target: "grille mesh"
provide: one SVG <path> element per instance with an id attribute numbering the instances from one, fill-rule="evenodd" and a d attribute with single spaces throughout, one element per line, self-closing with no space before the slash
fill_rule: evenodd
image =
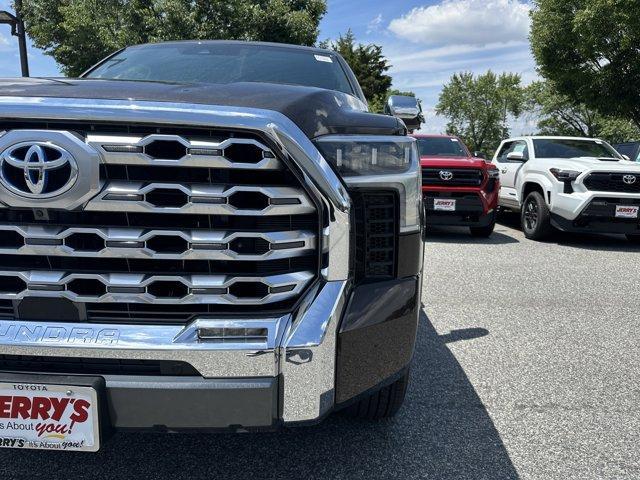
<path id="1" fill-rule="evenodd" d="M 483 172 L 479 169 L 470 169 L 428 168 L 422 168 L 422 186 L 436 185 L 457 186 L 481 186 L 483 179 Z M 452 175 L 449 180 L 445 180 L 440 176 L 441 172 L 448 172 Z"/>
<path id="2" fill-rule="evenodd" d="M 397 238 L 397 199 L 395 194 L 391 192 L 375 192 L 361 191 L 352 195 L 354 205 L 356 221 L 356 279 L 360 281 L 385 279 L 394 277 L 396 266 L 395 258 Z"/>
<path id="3" fill-rule="evenodd" d="M 588 175 L 584 182 L 585 187 L 589 190 L 596 191 L 603 191 L 623 193 L 640 193 L 640 173 L 601 173 L 599 172 Z M 624 183 L 624 176 L 634 177 L 636 180 L 632 183 Z"/>

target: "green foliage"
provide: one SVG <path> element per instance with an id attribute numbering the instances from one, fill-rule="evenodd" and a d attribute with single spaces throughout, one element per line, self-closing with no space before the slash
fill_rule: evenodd
<path id="1" fill-rule="evenodd" d="M 618 143 L 633 140 L 640 138 L 640 131 L 631 121 L 609 116 L 603 116 L 593 109 L 581 103 L 576 103 L 569 97 L 559 93 L 552 82 L 534 82 L 526 88 L 527 109 L 538 117 L 538 134 L 543 135 L 579 136 L 602 138 L 612 143 Z"/>
<path id="2" fill-rule="evenodd" d="M 447 133 L 460 136 L 473 151 L 482 151 L 489 157 L 503 139 L 509 136 L 508 122 L 510 117 L 518 117 L 522 112 L 525 98 L 520 76 L 516 74 L 504 73 L 499 76 L 490 71 L 477 77 L 468 72 L 454 74 L 447 85 L 443 86 L 436 109 L 436 113 L 448 118 Z"/>
<path id="3" fill-rule="evenodd" d="M 127 45 L 168 40 L 199 39 L 233 39 L 267 41 L 308 45 L 313 45 L 317 39 L 319 22 L 326 11 L 326 0 L 23 0 L 23 12 L 28 34 L 36 46 L 55 59 L 66 75 L 76 76 L 110 53 Z"/>
<path id="4" fill-rule="evenodd" d="M 567 96 L 577 103 L 582 103 L 604 115 L 628 119 L 640 128 L 640 18 L 640 2 L 636 0 L 535 0 L 532 16 L 531 45 L 541 74 L 547 79 L 553 81 L 559 93 Z"/>
<path id="5" fill-rule="evenodd" d="M 365 96 L 369 101 L 373 111 L 381 112 L 379 105 L 383 105 L 392 83 L 391 77 L 385 73 L 389 70 L 390 66 L 382 53 L 382 46 L 370 44 L 369 45 L 357 44 L 353 33 L 350 29 L 344 36 L 342 35 L 334 42 L 325 41 L 320 43 L 320 48 L 329 48 L 341 54 L 350 66 L 359 82 Z"/>

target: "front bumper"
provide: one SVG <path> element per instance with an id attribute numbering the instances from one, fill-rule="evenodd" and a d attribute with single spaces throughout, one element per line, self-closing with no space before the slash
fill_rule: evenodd
<path id="1" fill-rule="evenodd" d="M 449 192 L 445 191 L 439 192 L 427 191 L 423 191 L 423 203 L 425 210 L 425 220 L 427 225 L 460 226 L 479 227 L 488 226 L 493 220 L 494 216 L 495 204 L 488 204 L 481 194 L 469 192 Z M 456 200 L 456 207 L 455 211 L 437 211 L 434 207 L 434 202 L 436 198 L 447 199 L 452 199 Z"/>
<path id="2" fill-rule="evenodd" d="M 551 216 L 552 224 L 561 231 L 580 233 L 640 234 L 640 219 L 616 218 L 615 214 L 616 210 L 616 206 L 640 206 L 640 198 L 594 197 L 582 210 L 579 215 L 572 219 L 568 219 L 557 213 L 553 212 Z"/>
<path id="3" fill-rule="evenodd" d="M 0 343 L 4 356 L 22 355 L 72 358 L 157 360 L 185 362 L 194 367 L 201 376 L 103 375 L 109 425 L 117 429 L 153 429 L 167 431 L 231 429 L 235 430 L 272 429 L 284 424 L 313 423 L 322 419 L 337 406 L 373 388 L 407 367 L 411 359 L 415 340 L 419 310 L 419 277 L 412 277 L 350 289 L 346 282 L 326 282 L 308 294 L 297 314 L 261 320 L 199 320 L 184 328 L 177 326 L 75 324 L 70 323 L 11 320 L 0 321 Z M 234 343 L 234 340 L 209 342 L 202 336 L 209 329 L 240 329 L 248 327 L 265 329 L 265 338 Z M 32 371 L 28 375 L 42 373 L 50 377 L 52 373 Z"/>
<path id="4" fill-rule="evenodd" d="M 203 428 L 258 427 L 273 426 L 279 421 L 289 422 L 310 421 L 321 417 L 332 408 L 334 402 L 336 333 L 347 297 L 346 281 L 334 281 L 319 285 L 304 298 L 306 302 L 296 315 L 259 319 L 199 319 L 184 327 L 173 325 L 109 325 L 7 320 L 0 322 L 0 343 L 4 355 L 19 355 L 76 358 L 171 361 L 188 363 L 199 373 L 199 377 L 175 377 L 153 376 L 143 379 L 127 376 L 105 376 L 112 426 L 123 428 L 141 428 L 161 426 L 170 430 L 198 427 Z M 252 328 L 257 332 L 254 338 L 237 333 Z M 215 332 L 215 340 L 206 340 L 207 332 Z M 235 337 L 224 340 L 219 338 L 233 333 Z"/>

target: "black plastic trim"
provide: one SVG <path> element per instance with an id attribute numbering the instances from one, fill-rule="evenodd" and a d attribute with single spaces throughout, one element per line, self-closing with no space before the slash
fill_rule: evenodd
<path id="1" fill-rule="evenodd" d="M 382 383 L 410 364 L 414 351 L 420 308 L 420 277 L 414 276 L 403 279 L 362 285 L 354 289 L 351 295 L 339 330 L 336 369 L 336 404 L 342 404 Z"/>

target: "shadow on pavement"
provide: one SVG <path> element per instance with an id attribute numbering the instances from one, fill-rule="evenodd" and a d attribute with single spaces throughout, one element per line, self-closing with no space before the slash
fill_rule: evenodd
<path id="1" fill-rule="evenodd" d="M 390 479 L 434 478 L 441 479 L 514 479 L 518 477 L 499 435 L 481 401 L 460 365 L 444 343 L 451 334 L 440 337 L 424 313 L 421 318 L 418 341 L 407 402 L 396 419 L 378 423 L 351 420 L 335 414 L 318 426 L 286 429 L 278 433 L 198 435 L 117 434 L 99 454 L 85 454 L 24 451 L 0 451 L 3 478 L 55 478 L 96 479 L 107 478 L 200 479 L 205 478 L 230 480 L 235 479 Z"/>
<path id="2" fill-rule="evenodd" d="M 598 251 L 623 251 L 627 252 L 640 251 L 640 245 L 629 242 L 624 235 L 572 233 L 557 231 L 545 243 L 555 244 L 566 247 Z M 509 227 L 514 229 L 521 230 L 520 219 L 519 214 L 513 212 L 503 211 L 498 218 L 498 224 Z"/>
<path id="3" fill-rule="evenodd" d="M 489 331 L 483 328 L 469 328 L 465 329 L 459 329 L 450 331 L 448 334 L 444 334 L 439 336 L 440 340 L 445 343 L 451 343 L 459 341 L 467 340 L 471 340 L 483 337 L 488 335 Z"/>

